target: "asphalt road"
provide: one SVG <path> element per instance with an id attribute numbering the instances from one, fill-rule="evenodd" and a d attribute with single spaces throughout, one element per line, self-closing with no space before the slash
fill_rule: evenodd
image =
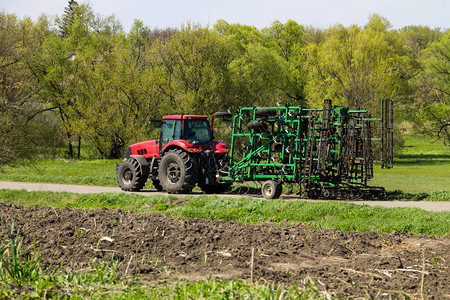
<path id="1" fill-rule="evenodd" d="M 33 191 L 41 191 L 66 192 L 83 194 L 96 193 L 115 193 L 119 192 L 126 193 L 118 187 L 107 187 L 99 186 L 77 185 L 44 183 L 13 182 L 7 181 L 0 181 L 0 189 L 22 190 Z M 368 200 L 356 200 L 347 202 L 358 204 L 366 204 L 372 206 L 379 206 L 391 208 L 398 207 L 415 207 L 429 211 L 437 212 L 438 211 L 450 211 L 450 202 L 409 201 L 390 201 Z M 155 190 L 144 190 L 136 193 L 144 196 L 159 195 L 169 195 L 163 192 L 158 192 Z M 239 197 L 246 196 L 258 198 L 262 197 L 259 195 L 224 194 L 223 197 Z M 171 196 L 179 197 L 192 196 L 198 196 L 203 194 L 199 192 L 188 194 L 172 194 Z M 298 199 L 294 196 L 281 196 L 285 199 Z M 314 202 L 327 201 L 325 200 L 305 200 Z"/>

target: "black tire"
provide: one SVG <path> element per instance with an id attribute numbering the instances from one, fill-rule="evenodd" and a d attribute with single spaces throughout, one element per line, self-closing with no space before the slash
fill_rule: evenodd
<path id="1" fill-rule="evenodd" d="M 256 132 L 262 132 L 266 130 L 268 128 L 266 124 L 261 122 L 249 122 L 247 125 L 247 126 L 249 129 L 253 129 Z"/>
<path id="2" fill-rule="evenodd" d="M 318 199 L 322 197 L 323 196 L 322 193 L 321 189 L 313 188 L 309 190 L 308 191 L 308 198 L 313 199 Z"/>
<path id="3" fill-rule="evenodd" d="M 256 115 L 263 116 L 276 116 L 278 114 L 278 110 L 274 109 L 257 109 L 256 111 Z"/>
<path id="4" fill-rule="evenodd" d="M 201 186 L 201 189 L 204 193 L 209 194 L 221 194 L 226 192 L 229 191 L 232 185 L 232 183 L 221 183 L 223 184 L 207 185 Z"/>
<path id="5" fill-rule="evenodd" d="M 152 180 L 153 185 L 156 190 L 159 191 L 163 191 L 163 187 L 161 186 L 160 181 L 155 179 L 156 180 Z"/>
<path id="6" fill-rule="evenodd" d="M 231 118 L 232 116 L 232 114 L 228 112 L 215 112 L 214 115 L 214 117 L 216 117 Z"/>
<path id="7" fill-rule="evenodd" d="M 281 184 L 276 182 L 273 180 L 268 180 L 263 183 L 261 190 L 262 196 L 267 199 L 276 199 L 280 197 L 282 189 L 281 186 Z"/>
<path id="8" fill-rule="evenodd" d="M 121 189 L 125 191 L 139 191 L 145 186 L 148 176 L 148 175 L 144 173 L 139 163 L 136 159 L 129 158 L 120 163 L 117 168 L 117 181 Z"/>
<path id="9" fill-rule="evenodd" d="M 317 199 L 319 197 L 317 191 L 315 190 L 308 190 L 307 193 L 307 197 L 310 199 Z"/>
<path id="10" fill-rule="evenodd" d="M 187 153 L 181 150 L 169 150 L 163 157 L 159 165 L 158 178 L 163 189 L 169 193 L 190 193 L 198 180 L 198 167 L 196 161 Z"/>
<path id="11" fill-rule="evenodd" d="M 329 200 L 336 199 L 336 194 L 335 190 L 331 189 L 323 189 L 322 194 L 323 198 Z"/>
<path id="12" fill-rule="evenodd" d="M 314 183 L 310 185 L 310 187 L 306 192 L 308 196 L 308 198 L 313 199 L 317 199 L 321 197 L 322 195 L 322 189 L 321 185 L 317 183 Z"/>
<path id="13" fill-rule="evenodd" d="M 282 193 L 282 188 L 283 190 L 282 184 L 281 182 L 277 182 L 277 188 L 275 198 L 276 199 L 280 197 Z"/>

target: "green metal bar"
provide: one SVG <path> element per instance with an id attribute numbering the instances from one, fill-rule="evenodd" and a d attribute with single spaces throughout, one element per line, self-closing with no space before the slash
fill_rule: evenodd
<path id="1" fill-rule="evenodd" d="M 235 164 L 230 168 L 230 172 L 233 171 L 235 171 L 241 168 L 247 161 L 251 159 L 252 156 L 259 152 L 272 143 L 272 140 L 271 140 L 250 153 L 243 159 Z"/>

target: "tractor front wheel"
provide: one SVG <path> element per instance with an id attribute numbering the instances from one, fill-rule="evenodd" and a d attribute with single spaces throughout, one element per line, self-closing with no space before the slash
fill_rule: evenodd
<path id="1" fill-rule="evenodd" d="M 119 185 L 122 190 L 129 191 L 140 191 L 144 187 L 147 180 L 148 175 L 144 174 L 139 162 L 135 159 L 130 158 L 125 160 L 117 166 L 117 180 Z"/>
<path id="2" fill-rule="evenodd" d="M 280 197 L 282 191 L 282 187 L 281 183 L 276 182 L 273 180 L 267 180 L 262 186 L 261 191 L 264 198 L 269 199 L 276 199 Z"/>
<path id="3" fill-rule="evenodd" d="M 187 193 L 191 192 L 197 181 L 198 177 L 198 167 L 196 161 L 187 153 L 181 150 L 169 150 L 163 157 L 159 165 L 159 169 L 158 178 L 163 189 L 169 193 Z"/>

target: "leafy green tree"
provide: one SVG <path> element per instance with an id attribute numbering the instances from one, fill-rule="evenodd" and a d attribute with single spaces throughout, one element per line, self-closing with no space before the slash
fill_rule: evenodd
<path id="1" fill-rule="evenodd" d="M 33 55 L 40 50 L 40 46 L 43 38 L 47 33 L 48 23 L 46 19 L 42 18 L 35 24 L 29 19 L 19 20 L 15 15 L 0 13 L 0 166 L 7 164 L 14 164 L 18 161 L 30 160 L 36 155 L 47 150 L 44 145 L 48 145 L 43 136 L 50 128 L 37 117 L 47 110 L 36 101 L 40 94 L 40 90 L 29 67 L 33 62 Z"/>
<path id="2" fill-rule="evenodd" d="M 400 36 L 394 31 L 390 30 L 391 25 L 387 20 L 377 15 L 372 15 L 364 29 L 354 26 L 346 28 L 341 25 L 336 25 L 326 31 L 324 43 L 309 45 L 308 61 L 311 78 L 308 88 L 308 93 L 311 106 L 319 107 L 325 98 L 337 99 L 337 103 L 348 105 L 352 108 L 368 109 L 375 112 L 379 105 L 379 100 L 383 98 L 399 99 L 402 95 L 408 91 L 408 84 L 407 79 L 412 76 L 413 62 L 408 55 L 408 50 L 402 42 Z"/>
<path id="3" fill-rule="evenodd" d="M 432 29 L 427 26 L 410 25 L 405 27 L 400 30 L 400 34 L 402 35 L 404 43 L 414 51 L 414 53 L 418 54 L 429 46 L 429 44 L 441 38 L 443 34 L 439 28 Z"/>
<path id="4" fill-rule="evenodd" d="M 52 110 L 58 115 L 62 125 L 61 129 L 66 137 L 68 147 L 67 156 L 74 159 L 75 155 L 72 144 L 74 139 L 78 137 L 78 158 L 80 155 L 80 150 L 81 136 L 76 136 L 72 129 L 72 121 L 76 116 L 69 114 L 70 107 L 76 97 L 69 89 L 72 80 L 78 71 L 77 64 L 73 62 L 89 43 L 89 27 L 95 15 L 88 5 L 79 5 L 74 1 L 70 1 L 64 17 L 56 20 L 56 24 L 59 24 L 59 32 L 54 32 L 46 37 L 43 43 L 42 51 L 38 53 L 37 63 L 32 66 L 34 75 L 42 88 L 40 100 L 47 108 Z"/>
<path id="5" fill-rule="evenodd" d="M 426 49 L 422 50 L 423 73 L 418 77 L 417 82 L 419 88 L 416 94 L 416 106 L 417 110 L 412 110 L 417 131 L 426 134 L 438 135 L 448 145 L 450 142 L 450 30 L 441 39 L 434 42 Z"/>
<path id="6" fill-rule="evenodd" d="M 276 82 L 281 84 L 283 79 L 284 71 L 287 67 L 282 59 L 277 55 L 276 51 L 255 43 L 246 46 L 246 53 L 238 57 L 230 63 L 230 69 L 234 75 L 234 85 L 238 88 L 239 94 L 244 96 L 242 101 L 238 101 L 237 106 L 260 105 L 274 105 L 281 95 L 278 90 L 272 85 Z"/>
<path id="7" fill-rule="evenodd" d="M 282 57 L 284 66 L 284 75 L 280 82 L 275 82 L 274 85 L 275 86 L 286 95 L 288 100 L 296 104 L 306 104 L 305 86 L 307 82 L 306 59 L 306 55 L 304 51 L 305 43 L 307 35 L 305 29 L 294 21 L 290 20 L 285 23 L 285 25 L 276 20 L 272 25 L 272 26 L 264 30 L 263 30 L 269 38 L 269 47 L 276 50 L 278 54 Z"/>
<path id="8" fill-rule="evenodd" d="M 71 112 L 77 116 L 74 129 L 92 142 L 103 158 L 118 158 L 122 156 L 126 146 L 131 143 L 142 140 L 147 130 L 147 121 L 156 115 L 158 109 L 161 104 L 155 90 L 150 65 L 151 43 L 150 31 L 140 22 L 136 22 L 130 34 L 126 36 L 122 33 L 111 34 L 104 32 L 94 36 L 89 46 L 76 60 L 79 70 L 74 79 L 72 87 L 77 99 L 71 106 Z"/>
<path id="9" fill-rule="evenodd" d="M 234 47 L 229 40 L 206 28 L 196 25 L 188 24 L 175 33 L 167 40 L 159 40 L 155 43 L 155 47 L 152 68 L 158 93 L 162 97 L 162 101 L 170 107 L 166 112 L 191 113 L 201 113 L 206 114 L 211 113 L 215 110 L 225 109 L 233 105 L 236 95 L 231 73 L 228 67 L 234 56 Z"/>
<path id="10" fill-rule="evenodd" d="M 157 100 L 152 95 L 151 76 L 147 76 L 149 68 L 149 47 L 151 40 L 149 31 L 141 22 L 137 22 L 128 36 L 123 33 L 120 24 L 115 18 L 95 16 L 88 4 L 74 7 L 73 13 L 80 17 L 66 27 L 69 34 L 63 38 L 58 35 L 53 35 L 47 38 L 41 55 L 42 63 L 39 71 L 40 81 L 43 85 L 43 99 L 48 99 L 47 105 L 54 108 L 60 116 L 69 144 L 69 156 L 74 157 L 71 143 L 74 136 L 90 141 L 102 158 L 120 158 L 126 145 L 141 137 L 146 128 L 146 121 L 157 105 Z"/>
<path id="11" fill-rule="evenodd" d="M 60 25 L 59 23 L 60 36 L 64 38 L 65 37 L 69 36 L 71 33 L 71 28 L 74 23 L 78 20 L 80 19 L 80 12 L 81 12 L 78 8 L 79 6 L 76 0 L 69 0 L 68 5 L 65 9 L 65 11 L 63 17 L 59 21 Z"/>
<path id="12" fill-rule="evenodd" d="M 218 21 L 214 29 L 220 34 L 230 38 L 234 43 L 237 54 L 230 64 L 230 69 L 234 74 L 234 84 L 245 101 L 245 105 L 273 105 L 277 102 L 293 102 L 297 104 L 304 104 L 304 89 L 306 82 L 306 71 L 304 67 L 305 57 L 303 49 L 304 28 L 293 21 L 289 21 L 285 24 L 274 22 L 271 27 L 261 30 L 248 26 L 237 24 L 229 24 L 224 21 Z"/>
<path id="13" fill-rule="evenodd" d="M 325 38 L 325 30 L 321 28 L 313 26 L 304 26 L 306 34 L 305 39 L 305 43 L 308 44 L 312 43 L 316 44 L 320 44 L 324 42 Z"/>

